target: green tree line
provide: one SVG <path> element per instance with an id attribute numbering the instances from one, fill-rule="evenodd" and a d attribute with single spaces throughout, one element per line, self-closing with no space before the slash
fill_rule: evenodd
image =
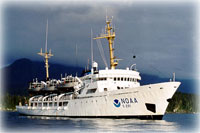
<path id="1" fill-rule="evenodd" d="M 199 98 L 199 96 L 195 94 L 190 94 L 186 93 L 176 92 L 172 98 L 172 99 L 169 104 L 167 108 L 167 112 L 171 112 L 172 114 L 172 112 L 176 113 L 174 112 L 183 113 L 188 113 L 199 112 L 198 108 L 199 106 L 199 102 L 198 104 Z"/>
<path id="2" fill-rule="evenodd" d="M 7 94 L 1 97 L 1 109 L 6 110 L 14 110 L 16 109 L 16 105 L 19 105 L 20 101 L 22 105 L 25 105 L 25 103 L 28 103 L 28 98 L 30 97 L 25 96 L 15 95 L 11 95 L 7 93 Z"/>

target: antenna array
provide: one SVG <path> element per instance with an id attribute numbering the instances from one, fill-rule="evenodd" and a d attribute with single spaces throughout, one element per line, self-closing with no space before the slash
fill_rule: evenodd
<path id="1" fill-rule="evenodd" d="M 46 32 L 46 38 L 45 47 L 45 51 L 43 54 L 42 49 L 42 47 L 39 53 L 37 53 L 45 58 L 45 62 L 46 74 L 46 80 L 49 80 L 49 69 L 48 71 L 49 66 L 48 63 L 48 59 L 52 56 L 54 55 L 51 53 L 51 48 L 48 53 L 47 48 L 48 33 L 48 20 L 47 18 Z"/>

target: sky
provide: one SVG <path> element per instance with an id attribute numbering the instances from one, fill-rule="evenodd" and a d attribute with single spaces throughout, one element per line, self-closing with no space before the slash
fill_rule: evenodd
<path id="1" fill-rule="evenodd" d="M 197 39 L 198 41 L 197 31 L 198 27 L 197 20 L 197 7 L 196 2 L 180 2 L 176 3 L 172 2 L 136 2 L 132 1 L 120 2 L 115 2 L 111 1 L 107 2 L 74 1 L 50 2 L 3 2 L 3 12 L 1 25 L 3 30 L 3 61 L 2 65 L 7 65 L 21 58 L 27 58 L 36 61 L 43 61 L 43 58 L 37 54 L 40 50 L 40 48 L 45 48 L 45 41 L 46 23 L 48 18 L 48 49 L 51 49 L 54 55 L 48 62 L 76 66 L 85 67 L 91 55 L 91 28 L 93 32 L 93 37 L 99 36 L 103 29 L 104 30 L 106 14 L 111 17 L 113 16 L 113 26 L 115 27 L 116 37 L 115 42 L 114 40 L 115 56 L 119 59 L 121 59 L 117 68 L 124 68 L 129 67 L 136 62 L 138 71 L 163 77 L 172 77 L 172 73 L 175 72 L 177 78 L 188 79 L 194 79 L 199 77 L 197 70 L 198 63 L 197 58 L 198 50 Z M 106 68 L 101 58 L 96 41 L 93 41 L 94 49 L 94 60 L 98 63 L 100 68 Z M 101 40 L 107 62 L 109 64 L 108 44 L 106 40 Z M 135 59 L 133 59 L 133 55 L 137 55 Z M 77 55 L 76 52 L 76 45 L 77 47 Z"/>

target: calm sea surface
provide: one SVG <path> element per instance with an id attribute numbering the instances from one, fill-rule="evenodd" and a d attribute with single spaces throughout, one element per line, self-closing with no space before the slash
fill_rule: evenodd
<path id="1" fill-rule="evenodd" d="M 200 132 L 198 123 L 199 119 L 199 114 L 166 114 L 162 120 L 149 120 L 127 119 L 113 119 L 91 118 L 78 118 L 56 117 L 35 117 L 23 116 L 19 116 L 17 112 L 1 112 L 1 131 L 6 132 L 60 132 L 115 132 Z"/>

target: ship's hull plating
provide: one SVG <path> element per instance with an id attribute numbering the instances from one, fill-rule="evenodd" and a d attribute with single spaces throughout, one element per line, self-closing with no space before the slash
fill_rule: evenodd
<path id="1" fill-rule="evenodd" d="M 19 113 L 24 115 L 45 116 L 56 116 L 77 117 L 81 117 L 112 118 L 129 118 L 152 119 L 162 119 L 170 100 L 179 86 L 181 82 L 167 82 L 163 83 L 153 84 L 142 86 L 136 88 L 132 88 L 102 93 L 103 95 L 94 96 L 90 96 L 82 98 L 70 100 L 68 101 L 68 105 L 64 107 L 38 107 L 16 106 Z"/>

